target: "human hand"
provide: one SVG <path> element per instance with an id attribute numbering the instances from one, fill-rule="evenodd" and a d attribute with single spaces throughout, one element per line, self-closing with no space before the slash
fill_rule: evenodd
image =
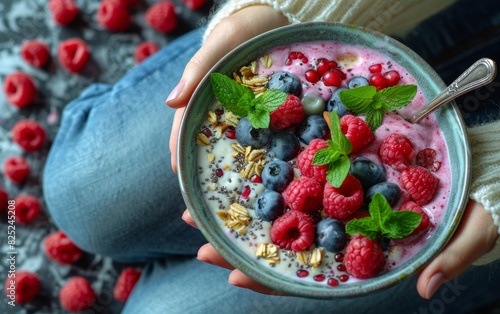
<path id="1" fill-rule="evenodd" d="M 461 221 L 458 228 L 450 241 L 447 245 L 420 273 L 417 283 L 417 290 L 422 298 L 429 299 L 437 290 L 442 284 L 457 277 L 462 273 L 478 258 L 490 250 L 495 243 L 498 237 L 498 232 L 496 227 L 490 214 L 484 210 L 482 205 L 471 200 L 468 203 Z M 257 283 L 240 271 L 236 269 L 221 257 L 217 252 L 209 243 L 199 249 L 198 254 L 198 259 L 202 261 L 232 270 L 227 282 L 233 285 L 253 290 L 260 293 L 276 295 L 283 294 Z M 183 216 L 183 220 L 194 227 L 197 226 L 188 211 L 186 210 Z"/>
<path id="2" fill-rule="evenodd" d="M 174 118 L 170 139 L 170 146 L 172 167 L 176 172 L 176 151 L 178 131 L 184 108 L 188 102 L 198 84 L 215 63 L 231 50 L 240 44 L 249 39 L 267 31 L 288 24 L 287 18 L 268 5 L 254 5 L 245 8 L 224 19 L 216 26 L 203 45 L 188 63 L 178 84 L 171 93 L 167 99 L 166 104 L 171 107 L 177 109 Z"/>

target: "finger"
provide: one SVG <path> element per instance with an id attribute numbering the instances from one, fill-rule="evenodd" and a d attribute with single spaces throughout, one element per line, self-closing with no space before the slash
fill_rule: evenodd
<path id="1" fill-rule="evenodd" d="M 185 108 L 181 108 L 176 110 L 174 116 L 172 124 L 171 132 L 169 142 L 169 147 L 171 154 L 171 166 L 174 172 L 177 172 L 177 139 L 181 121 Z"/>
<path id="2" fill-rule="evenodd" d="M 429 299 L 443 283 L 455 278 L 465 271 L 471 264 L 490 249 L 494 244 L 498 236 L 497 230 L 489 213 L 484 210 L 483 206 L 473 201 L 469 201 L 457 230 L 448 244 L 438 256 L 426 266 L 420 274 L 417 283 L 417 289 L 419 294 L 424 298 Z"/>
<path id="3" fill-rule="evenodd" d="M 197 256 L 198 260 L 211 264 L 219 266 L 230 270 L 234 270 L 235 268 L 229 263 L 215 250 L 211 244 L 207 243 L 200 248 Z"/>
<path id="4" fill-rule="evenodd" d="M 177 87 L 173 89 L 166 101 L 167 105 L 173 108 L 179 108 L 185 106 L 188 102 L 194 90 L 201 80 L 212 67 L 217 62 L 228 52 L 241 43 L 259 34 L 271 29 L 288 24 L 288 19 L 268 5 L 252 5 L 241 10 L 226 18 L 218 24 L 214 30 L 209 36 L 203 45 L 187 64 Z"/>
<path id="5" fill-rule="evenodd" d="M 186 209 L 183 213 L 182 218 L 185 222 L 195 228 L 198 228 L 189 211 Z"/>
<path id="6" fill-rule="evenodd" d="M 236 269 L 231 272 L 231 273 L 228 279 L 229 283 L 235 286 L 252 290 L 263 294 L 274 295 L 281 295 L 281 296 L 285 295 L 284 293 L 274 290 L 258 283 L 240 271 Z"/>

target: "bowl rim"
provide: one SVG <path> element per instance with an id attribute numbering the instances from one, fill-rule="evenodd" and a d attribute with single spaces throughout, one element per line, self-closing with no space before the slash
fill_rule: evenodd
<path id="1" fill-rule="evenodd" d="M 464 185 L 460 194 L 456 211 L 452 213 L 446 229 L 444 235 L 439 235 L 439 246 L 429 247 L 425 259 L 419 258 L 409 266 L 397 268 L 401 271 L 391 271 L 371 279 L 365 280 L 359 284 L 355 283 L 342 285 L 333 288 L 326 286 L 302 284 L 294 279 L 292 284 L 274 272 L 258 272 L 256 264 L 247 257 L 232 253 L 230 239 L 219 236 L 220 230 L 215 230 L 212 225 L 204 220 L 189 192 L 192 187 L 192 178 L 188 171 L 184 171 L 187 161 L 192 157 L 186 139 L 189 133 L 186 118 L 191 114 L 198 99 L 205 88 L 210 85 L 210 73 L 215 72 L 230 61 L 235 55 L 245 50 L 250 46 L 258 46 L 260 41 L 270 42 L 271 38 L 275 38 L 292 31 L 300 32 L 308 28 L 323 29 L 328 32 L 334 29 L 341 29 L 345 31 L 360 32 L 386 42 L 392 48 L 402 52 L 415 61 L 423 72 L 442 90 L 447 87 L 442 80 L 430 65 L 412 50 L 394 38 L 374 30 L 365 27 L 344 23 L 311 22 L 289 25 L 271 30 L 246 41 L 232 50 L 217 62 L 202 79 L 193 94 L 183 114 L 177 141 L 177 166 L 181 192 L 188 209 L 197 225 L 210 244 L 232 265 L 256 281 L 275 290 L 296 296 L 321 299 L 328 299 L 340 297 L 350 297 L 364 295 L 394 286 L 402 280 L 414 275 L 439 253 L 450 239 L 457 228 L 464 211 L 470 188 L 470 161 L 471 157 L 465 123 L 454 101 L 438 110 L 448 111 L 455 118 L 456 126 L 463 135 L 460 139 L 463 146 L 465 173 L 463 180 Z M 248 64 L 249 60 L 233 61 L 239 64 Z M 327 39 L 308 39 L 301 42 L 319 41 Z M 274 46 L 280 46 L 288 44 L 282 43 Z M 234 63 L 232 68 L 238 68 Z M 404 262 L 402 266 L 409 262 Z"/>

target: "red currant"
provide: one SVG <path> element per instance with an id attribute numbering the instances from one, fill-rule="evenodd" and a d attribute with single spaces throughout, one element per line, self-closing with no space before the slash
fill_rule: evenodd
<path id="1" fill-rule="evenodd" d="M 327 59 L 323 58 L 319 58 L 316 62 L 316 71 L 321 75 L 322 75 L 329 70 L 330 70 L 329 62 Z"/>
<path id="2" fill-rule="evenodd" d="M 375 65 L 371 65 L 369 68 L 370 73 L 380 73 L 382 70 L 382 65 L 380 64 L 373 64 Z"/>
<path id="3" fill-rule="evenodd" d="M 337 87 L 341 85 L 342 81 L 342 80 L 337 73 L 336 74 L 333 70 L 329 70 L 322 76 L 322 80 L 325 85 L 328 86 L 333 86 Z"/>
<path id="4" fill-rule="evenodd" d="M 380 90 L 386 87 L 385 84 L 386 84 L 384 76 L 380 73 L 376 73 L 372 75 L 369 80 L 370 85 L 371 85 L 377 88 L 377 90 Z"/>
<path id="5" fill-rule="evenodd" d="M 398 84 L 400 80 L 400 74 L 396 71 L 392 70 L 392 71 L 387 72 L 383 75 L 385 79 L 385 84 L 390 87 Z"/>
<path id="6" fill-rule="evenodd" d="M 308 82 L 314 83 L 318 82 L 321 78 L 320 74 L 315 70 L 313 69 L 309 69 L 311 70 L 307 70 L 305 74 L 305 77 Z"/>

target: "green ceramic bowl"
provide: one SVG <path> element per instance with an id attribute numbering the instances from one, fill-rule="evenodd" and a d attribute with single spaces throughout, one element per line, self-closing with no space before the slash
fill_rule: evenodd
<path id="1" fill-rule="evenodd" d="M 389 287 L 415 274 L 441 250 L 449 240 L 457 227 L 465 207 L 468 196 L 470 176 L 470 157 L 465 125 L 455 103 L 443 107 L 434 113 L 442 131 L 448 148 L 451 168 L 451 192 L 447 206 L 441 220 L 432 236 L 417 254 L 398 267 L 377 277 L 359 282 L 332 287 L 305 282 L 281 275 L 249 258 L 232 244 L 218 225 L 215 217 L 207 208 L 197 176 L 196 166 L 196 136 L 202 123 L 206 116 L 209 105 L 215 100 L 208 74 L 200 83 L 185 111 L 179 135 L 177 157 L 180 183 L 184 199 L 190 212 L 198 226 L 206 238 L 227 261 L 256 281 L 273 289 L 289 294 L 305 297 L 327 299 L 326 298 L 359 296 Z M 284 27 L 266 33 L 249 40 L 232 51 L 217 63 L 209 73 L 216 72 L 228 75 L 277 46 L 299 42 L 318 41 L 339 41 L 348 44 L 364 45 L 388 56 L 405 68 L 416 80 L 427 99 L 431 99 L 446 87 L 442 80 L 426 62 L 410 49 L 388 36 L 365 28 L 350 25 L 327 23 L 310 23 Z"/>

